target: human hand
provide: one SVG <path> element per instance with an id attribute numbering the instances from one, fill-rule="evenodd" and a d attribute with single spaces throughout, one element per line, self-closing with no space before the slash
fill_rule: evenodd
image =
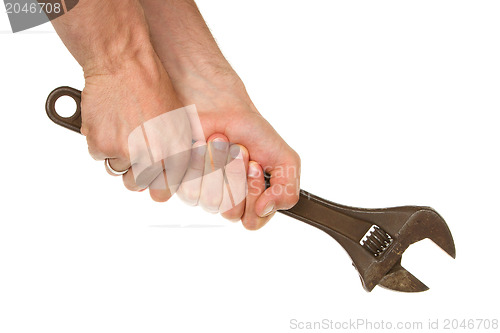
<path id="1" fill-rule="evenodd" d="M 222 214 L 231 220 L 242 216 L 244 202 L 243 224 L 249 229 L 259 229 L 277 209 L 288 209 L 298 201 L 300 158 L 279 136 L 258 112 L 249 98 L 239 78 L 235 75 L 217 76 L 218 70 L 199 71 L 195 66 L 190 68 L 176 64 L 177 69 L 170 73 L 171 65 L 163 52 L 159 52 L 165 67 L 171 75 L 175 75 L 176 88 L 180 98 L 176 100 L 173 88 L 155 53 L 159 49 L 152 50 L 142 10 L 134 0 L 104 3 L 94 0 L 89 0 L 80 6 L 80 11 L 70 13 L 52 22 L 68 48 L 83 67 L 86 78 L 86 86 L 82 95 L 82 133 L 87 136 L 90 154 L 97 159 L 110 159 L 110 166 L 115 170 L 125 170 L 131 166 L 139 165 L 138 170 L 144 173 L 143 179 L 133 169 L 125 174 L 124 181 L 127 187 L 132 190 L 142 189 L 149 185 L 151 196 L 158 201 L 165 201 L 171 196 L 190 161 L 188 154 L 183 154 L 171 166 L 163 164 L 165 156 L 189 151 L 193 137 L 189 138 L 189 117 L 180 112 L 175 121 L 160 128 L 153 126 L 154 140 L 146 134 L 136 145 L 130 142 L 130 134 L 139 133 L 136 137 L 141 139 L 141 125 L 145 135 L 148 123 L 183 105 L 196 104 L 198 108 L 197 118 L 201 121 L 202 129 L 208 136 L 218 133 L 222 134 L 220 139 L 240 144 L 240 158 L 234 159 L 245 165 L 249 157 L 249 192 L 246 200 L 235 202 Z M 206 189 L 217 188 L 215 182 L 207 181 L 211 186 L 205 186 L 205 179 L 221 179 L 211 154 L 210 158 L 211 168 L 204 167 L 203 179 L 195 191 L 187 186 L 181 186 L 181 195 L 184 199 L 196 196 L 199 203 L 207 210 L 221 209 L 225 196 L 225 188 L 216 195 Z M 271 174 L 271 187 L 265 191 L 264 173 L 262 167 Z M 155 2 L 156 5 L 167 6 L 169 2 Z M 251 147 L 247 153 L 243 146 Z"/>
<path id="2" fill-rule="evenodd" d="M 298 200 L 300 185 L 300 159 L 297 153 L 293 151 L 256 109 L 249 97 L 241 80 L 229 67 L 226 72 L 217 71 L 212 73 L 195 71 L 190 72 L 186 75 L 172 77 L 172 81 L 179 98 L 183 104 L 195 104 L 204 132 L 208 134 L 219 133 L 230 142 L 239 144 L 247 148 L 250 161 L 248 165 L 248 193 L 244 206 L 244 215 L 237 216 L 239 212 L 243 212 L 241 207 L 221 214 L 232 221 L 241 217 L 245 228 L 254 230 L 261 228 L 273 215 L 278 210 L 291 208 Z M 193 203 L 201 193 L 202 187 L 197 191 L 193 186 L 188 192 L 181 186 L 178 193 L 181 198 L 188 202 Z M 220 196 L 210 197 L 210 202 L 206 202 L 203 197 L 198 200 L 199 204 L 210 211 L 220 203 Z M 265 190 L 264 170 L 271 175 L 271 187 Z"/>
<path id="3" fill-rule="evenodd" d="M 166 73 L 154 54 L 141 59 L 133 59 L 121 64 L 125 68 L 110 72 L 93 70 L 86 73 L 85 88 L 82 93 L 82 134 L 86 136 L 91 156 L 97 160 L 108 159 L 110 168 L 117 171 L 130 170 L 123 175 L 124 185 L 131 190 L 141 190 L 149 187 L 152 197 L 161 201 L 167 200 L 176 189 L 189 163 L 189 151 L 192 140 L 192 135 L 189 117 L 177 98 L 171 86 Z"/>
<path id="4" fill-rule="evenodd" d="M 82 93 L 82 126 L 81 131 L 87 138 L 90 154 L 97 160 L 106 159 L 109 163 L 109 168 L 116 171 L 127 171 L 123 178 L 126 187 L 132 190 L 149 188 L 153 198 L 165 200 L 175 191 L 189 163 L 189 150 L 193 139 L 187 109 L 178 109 L 182 106 L 176 96 L 168 76 L 152 46 L 143 10 L 137 0 L 109 1 L 88 0 L 80 2 L 78 8 L 51 22 L 66 46 L 83 68 L 85 79 L 85 88 Z"/>
<path id="5" fill-rule="evenodd" d="M 153 46 L 170 76 L 180 101 L 184 104 L 195 104 L 205 135 L 211 135 L 217 133 L 223 134 L 230 142 L 242 145 L 248 149 L 250 162 L 248 168 L 248 194 L 242 219 L 244 226 L 248 229 L 258 229 L 266 223 L 276 210 L 291 208 L 299 199 L 300 159 L 296 152 L 292 150 L 255 108 L 247 93 L 243 84 L 222 54 L 204 21 L 193 0 L 167 0 L 163 1 L 141 0 L 150 29 Z M 192 203 L 201 190 L 195 191 L 193 187 L 189 193 L 182 191 L 178 192 L 181 197 Z M 263 169 L 271 175 L 271 187 L 266 190 Z M 199 200 L 200 205 L 206 208 L 216 204 L 216 202 L 209 203 Z M 223 213 L 226 218 L 234 218 Z"/>

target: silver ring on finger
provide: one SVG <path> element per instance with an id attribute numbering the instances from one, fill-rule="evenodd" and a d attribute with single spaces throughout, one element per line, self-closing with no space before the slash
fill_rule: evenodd
<path id="1" fill-rule="evenodd" d="M 106 158 L 105 161 L 105 167 L 107 171 L 111 174 L 115 176 L 121 176 L 128 172 L 128 168 L 127 170 L 119 171 L 114 170 L 110 165 L 109 160 L 109 158 Z"/>

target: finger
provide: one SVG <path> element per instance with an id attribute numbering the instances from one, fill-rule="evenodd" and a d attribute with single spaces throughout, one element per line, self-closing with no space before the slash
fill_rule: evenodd
<path id="1" fill-rule="evenodd" d="M 95 160 L 98 161 L 104 160 L 107 158 L 112 157 L 113 153 L 112 150 L 114 150 L 110 145 L 106 145 L 106 148 L 102 143 L 94 142 L 96 140 L 92 140 L 88 135 L 87 137 L 88 151 L 90 156 Z"/>
<path id="2" fill-rule="evenodd" d="M 163 168 L 160 162 L 151 167 L 141 172 L 141 177 L 136 177 L 134 167 L 129 168 L 129 170 L 123 176 L 123 181 L 124 185 L 128 190 L 133 191 L 141 191 L 149 187 L 155 179 L 163 172 Z M 147 172 L 147 176 L 145 175 Z"/>
<path id="3" fill-rule="evenodd" d="M 123 181 L 124 185 L 128 190 L 133 191 L 140 191 L 146 189 L 137 185 L 136 181 L 135 183 L 135 178 L 133 174 L 133 170 L 131 169 L 129 169 L 129 171 L 123 175 Z"/>
<path id="4" fill-rule="evenodd" d="M 239 221 L 243 215 L 245 208 L 247 189 L 247 170 L 249 155 L 245 147 L 235 144 L 230 147 L 226 165 L 224 169 L 225 178 L 224 176 L 223 199 L 219 209 L 223 217 L 231 221 Z"/>
<path id="5" fill-rule="evenodd" d="M 264 217 L 272 214 L 277 210 L 283 210 L 292 208 L 297 202 L 299 198 L 300 186 L 300 158 L 295 154 L 289 161 L 281 166 L 275 167 L 269 170 L 270 176 L 270 187 L 258 198 L 256 205 L 256 211 L 259 216 Z"/>
<path id="6" fill-rule="evenodd" d="M 109 138 L 96 135 L 92 136 L 87 136 L 87 140 L 89 153 L 95 160 L 104 160 L 107 173 L 113 176 L 118 176 L 117 173 L 121 173 L 128 170 L 131 166 L 128 149 L 121 139 L 110 140 Z"/>
<path id="7" fill-rule="evenodd" d="M 223 198 L 223 190 L 224 178 L 223 169 L 226 164 L 229 144 L 227 138 L 222 135 L 217 135 L 216 137 L 209 139 L 209 142 L 205 156 L 205 163 L 199 204 L 207 211 L 213 213 L 217 213 Z"/>
<path id="8" fill-rule="evenodd" d="M 248 165 L 248 193 L 246 200 L 245 211 L 243 215 L 242 222 L 245 228 L 249 230 L 258 230 L 263 226 L 269 221 L 273 214 L 267 216 L 263 218 L 257 215 L 255 211 L 255 207 L 258 197 L 264 192 L 265 188 L 265 183 L 263 171 L 261 167 L 258 163 L 254 161 L 250 161 Z"/>
<path id="9" fill-rule="evenodd" d="M 148 120 L 131 132 L 128 137 L 128 143 L 132 164 L 132 168 L 136 184 L 141 188 L 149 187 L 155 190 L 152 194 L 156 197 L 155 193 L 162 193 L 167 192 L 171 195 L 175 193 L 184 176 L 190 160 L 192 143 L 189 128 L 189 122 L 183 108 L 160 115 Z M 161 175 L 164 171 L 168 181 L 163 181 Z M 160 196 L 164 198 L 165 194 Z"/>
<path id="10" fill-rule="evenodd" d="M 115 159 L 113 158 L 119 159 L 123 161 L 128 161 L 130 160 L 128 151 L 127 140 L 117 133 L 105 132 L 94 131 L 90 133 L 86 136 L 86 140 L 88 145 L 88 151 L 92 158 L 96 160 L 105 160 L 106 158 Z M 120 167 L 123 165 L 116 165 L 116 167 Z"/>
<path id="11" fill-rule="evenodd" d="M 205 141 L 198 141 L 193 144 L 191 152 L 191 159 L 187 171 L 177 192 L 177 194 L 181 200 L 190 205 L 195 206 L 197 205 L 200 197 L 205 161 L 205 154 L 207 149 L 207 145 Z"/>
<path id="12" fill-rule="evenodd" d="M 129 161 L 117 158 L 111 158 L 107 159 L 107 165 L 105 160 L 106 171 L 111 175 L 114 176 L 120 176 L 116 174 L 121 173 L 128 170 L 131 166 Z"/>
<path id="13" fill-rule="evenodd" d="M 164 189 L 163 184 L 168 185 L 168 189 L 171 195 L 176 193 L 185 175 L 190 163 L 191 157 L 192 144 L 188 148 L 183 151 L 170 156 L 162 161 L 168 182 L 161 184 L 162 188 L 156 188 L 156 183 L 151 184 L 150 188 L 159 189 Z"/>
<path id="14" fill-rule="evenodd" d="M 153 196 L 160 201 L 164 201 L 172 196 L 177 190 L 186 172 L 190 159 L 191 151 L 189 149 L 169 156 L 157 162 L 150 161 L 149 163 L 142 161 L 132 165 L 128 172 L 124 176 L 123 180 L 126 188 L 133 191 L 139 191 L 149 187 L 153 192 Z M 167 177 L 168 181 L 162 181 L 163 177 Z"/>
<path id="15" fill-rule="evenodd" d="M 165 170 L 150 184 L 149 189 L 150 195 L 153 200 L 157 202 L 165 202 L 169 200 L 173 194 L 170 190 L 167 173 Z"/>

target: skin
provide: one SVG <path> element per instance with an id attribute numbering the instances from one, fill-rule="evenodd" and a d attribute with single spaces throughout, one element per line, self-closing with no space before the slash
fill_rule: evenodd
<path id="1" fill-rule="evenodd" d="M 278 209 L 288 209 L 298 201 L 300 159 L 256 109 L 249 97 L 242 82 L 223 57 L 193 1 L 184 0 L 127 0 L 115 1 L 81 0 L 75 9 L 52 22 L 60 37 L 83 69 L 85 77 L 85 88 L 82 94 L 82 133 L 86 136 L 91 156 L 99 160 L 109 158 L 113 170 L 129 170 L 123 177 L 125 186 L 131 190 L 142 190 L 147 186 L 153 199 L 162 202 L 172 197 L 172 184 L 168 184 L 168 167 L 160 168 L 158 174 L 152 174 L 146 183 L 137 184 L 131 167 L 136 161 L 131 161 L 128 143 L 130 133 L 148 121 L 187 105 L 195 104 L 205 137 L 194 145 L 206 145 L 206 153 L 203 159 L 188 158 L 177 166 L 177 173 L 183 175 L 186 171 L 202 172 L 202 177 L 181 183 L 177 188 L 180 198 L 193 205 L 199 204 L 209 212 L 221 212 L 224 217 L 233 221 L 241 219 L 247 229 L 255 230 L 263 226 Z M 165 126 L 156 140 L 158 146 L 168 151 L 177 149 L 190 150 L 193 137 L 175 131 L 190 125 L 187 117 L 179 116 Z M 263 169 L 271 174 L 271 187 L 265 191 Z M 215 165 L 224 165 L 224 161 L 228 165 L 215 171 L 209 169 Z M 246 186 L 249 194 L 244 197 Z"/>
<path id="2" fill-rule="evenodd" d="M 136 0 L 112 1 L 82 0 L 75 9 L 52 22 L 57 32 L 71 53 L 83 68 L 85 79 L 85 87 L 82 93 L 82 134 L 86 136 L 91 156 L 99 161 L 109 157 L 111 167 L 115 170 L 127 170 L 130 166 L 130 158 L 128 148 L 128 137 L 131 132 L 146 121 L 183 106 L 176 95 L 169 77 L 151 45 L 146 21 L 140 4 Z M 127 173 L 124 179 L 133 179 L 133 174 Z M 189 146 L 190 138 L 185 138 L 185 145 Z"/>
<path id="3" fill-rule="evenodd" d="M 289 209 L 298 201 L 300 170 L 300 157 L 286 143 L 261 115 L 251 100 L 241 80 L 222 54 L 208 28 L 194 1 L 190 0 L 141 0 L 150 28 L 153 46 L 171 78 L 175 90 L 180 101 L 185 104 L 196 104 L 205 133 L 223 133 L 230 142 L 239 143 L 247 148 L 251 159 L 249 170 L 254 166 L 256 177 L 249 177 L 248 181 L 249 194 L 247 198 L 245 212 L 242 219 L 245 228 L 254 230 L 262 227 L 278 209 Z M 263 167 L 271 176 L 271 187 L 264 191 Z"/>

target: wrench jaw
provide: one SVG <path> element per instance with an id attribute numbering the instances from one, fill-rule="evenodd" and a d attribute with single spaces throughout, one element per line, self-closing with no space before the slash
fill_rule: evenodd
<path id="1" fill-rule="evenodd" d="M 400 265 L 402 264 L 399 262 L 388 272 L 386 274 L 378 284 L 380 286 L 384 288 L 396 291 L 405 292 L 421 292 L 430 289 Z"/>
<path id="2" fill-rule="evenodd" d="M 412 244 L 428 237 L 451 256 L 455 258 L 455 249 L 452 236 L 445 222 L 432 208 L 415 206 L 408 206 L 378 209 L 366 209 L 339 205 L 301 190 L 299 202 L 293 208 L 281 212 L 287 215 L 309 224 L 325 232 L 335 239 L 346 250 L 359 274 L 363 287 L 369 292 L 378 284 L 389 289 L 406 292 L 414 292 L 428 290 L 426 286 L 401 266 L 401 258 L 404 251 Z"/>
<path id="3" fill-rule="evenodd" d="M 430 239 L 453 258 L 455 258 L 456 254 L 453 238 L 449 229 L 443 218 L 432 208 L 422 207 L 411 216 L 394 237 L 394 241 L 380 257 L 378 261 L 373 263 L 365 270 L 364 275 L 366 286 L 370 286 L 378 284 L 388 289 L 405 292 L 420 292 L 430 289 L 400 265 L 403 252 L 411 245 L 426 238 Z M 388 270 L 386 266 L 391 266 Z"/>
<path id="4" fill-rule="evenodd" d="M 408 206 L 386 209 L 392 215 L 386 214 L 384 219 L 381 215 L 373 219 L 364 218 L 370 220 L 382 230 L 386 230 L 391 238 L 390 243 L 381 253 L 375 253 L 369 248 L 353 241 L 343 235 L 328 230 L 324 230 L 337 241 L 346 251 L 353 261 L 353 265 L 358 271 L 364 289 L 369 292 L 377 285 L 389 289 L 402 292 L 420 292 L 430 289 L 400 265 L 404 251 L 412 244 L 426 238 L 430 239 L 455 259 L 455 247 L 451 233 L 444 219 L 431 208 L 423 207 Z M 390 215 L 394 218 L 386 218 Z"/>
<path id="5" fill-rule="evenodd" d="M 448 226 L 445 221 L 436 211 L 431 208 L 425 208 L 415 214 L 415 216 L 409 222 L 414 231 L 411 231 L 415 237 L 413 243 L 417 242 L 423 239 L 427 238 L 434 242 L 438 246 L 450 256 L 455 259 L 456 257 L 456 251 L 452 234 Z"/>
<path id="6" fill-rule="evenodd" d="M 396 248 L 401 255 L 410 245 L 424 239 L 428 238 L 441 248 L 444 251 L 454 259 L 456 256 L 456 252 L 453 237 L 445 221 L 433 208 L 423 207 L 411 215 L 407 221 L 402 227 L 395 237 L 399 244 Z"/>

